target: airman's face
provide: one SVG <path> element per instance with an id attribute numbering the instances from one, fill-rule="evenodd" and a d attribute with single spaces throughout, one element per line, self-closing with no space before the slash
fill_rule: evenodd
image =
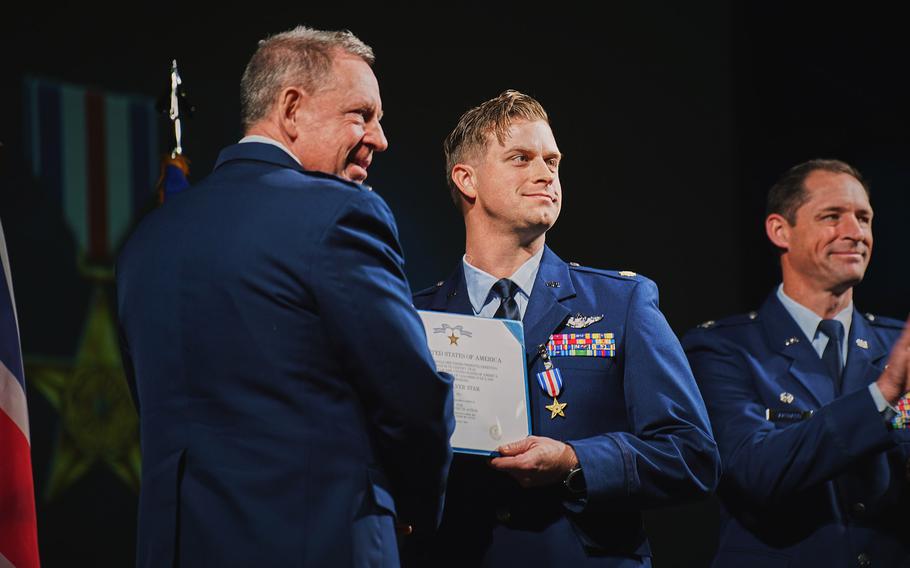
<path id="1" fill-rule="evenodd" d="M 305 169 L 333 174 L 350 181 L 363 182 L 367 177 L 367 170 L 372 160 L 373 153 L 383 151 L 389 146 L 381 126 L 382 108 L 378 83 L 369 65 L 361 57 L 345 54 L 339 54 L 334 57 L 330 84 L 310 95 L 296 115 L 295 120 L 300 135 L 292 149 Z"/>
<path id="2" fill-rule="evenodd" d="M 795 224 L 782 228 L 786 234 L 785 254 L 789 264 L 803 278 L 816 284 L 821 290 L 842 291 L 860 282 L 863 277 L 871 256 L 873 242 L 872 225 L 873 211 L 865 189 L 855 178 L 847 174 L 816 170 L 807 177 L 804 183 L 809 198 L 797 210 Z"/>
<path id="3" fill-rule="evenodd" d="M 474 162 L 473 190 L 476 194 L 475 206 L 479 213 L 493 222 L 506 225 L 518 232 L 537 232 L 541 234 L 553 226 L 561 211 L 562 198 L 559 174 L 561 155 L 549 124 L 544 120 L 532 121 L 518 120 L 511 125 L 504 144 L 499 143 L 494 133 L 488 134 L 488 142 L 484 155 Z"/>

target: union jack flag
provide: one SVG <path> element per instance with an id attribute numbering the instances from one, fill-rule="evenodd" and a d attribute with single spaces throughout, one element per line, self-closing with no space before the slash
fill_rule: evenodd
<path id="1" fill-rule="evenodd" d="M 0 464 L 0 561 L 0 566 L 16 568 L 38 568 L 39 563 L 35 505 L 30 450 L 30 439 L 23 367 L 11 278 L 3 231 L 0 223 Z"/>

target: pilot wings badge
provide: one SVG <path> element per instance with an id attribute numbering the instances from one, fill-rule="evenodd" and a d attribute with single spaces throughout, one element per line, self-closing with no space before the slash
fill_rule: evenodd
<path id="1" fill-rule="evenodd" d="M 585 328 L 603 319 L 604 315 L 591 316 L 587 316 L 579 313 L 567 319 L 566 326 L 575 329 L 580 329 Z"/>

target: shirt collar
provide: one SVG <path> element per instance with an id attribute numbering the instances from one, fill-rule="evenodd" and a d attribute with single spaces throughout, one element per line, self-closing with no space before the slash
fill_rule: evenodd
<path id="1" fill-rule="evenodd" d="M 475 313 L 479 313 L 489 299 L 492 286 L 500 279 L 471 265 L 468 261 L 465 254 L 463 260 L 464 272 L 469 298 Z M 538 272 L 544 249 L 543 245 L 540 250 L 519 267 L 509 278 L 519 287 L 520 292 L 529 298 Z"/>
<path id="2" fill-rule="evenodd" d="M 269 144 L 277 147 L 281 149 L 294 159 L 299 164 L 301 164 L 299 159 L 284 145 L 276 140 L 265 136 L 257 135 L 249 135 L 242 138 L 238 143 L 248 143 L 252 142 Z"/>
<path id="3" fill-rule="evenodd" d="M 793 318 L 806 337 L 811 341 L 815 338 L 819 324 L 823 319 L 810 309 L 800 304 L 785 294 L 783 290 L 783 284 L 780 284 L 777 291 L 777 296 L 784 307 Z M 853 305 L 852 300 L 850 304 L 832 318 L 839 321 L 843 324 L 845 332 L 845 337 L 849 335 L 850 327 L 852 323 Z"/>

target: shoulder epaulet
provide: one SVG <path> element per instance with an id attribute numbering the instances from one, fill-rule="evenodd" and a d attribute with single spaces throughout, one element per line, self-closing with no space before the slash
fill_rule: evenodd
<path id="1" fill-rule="evenodd" d="M 445 281 L 441 280 L 431 286 L 421 290 L 412 294 L 413 297 L 430 295 L 436 293 L 437 290 L 445 284 Z"/>
<path id="2" fill-rule="evenodd" d="M 578 262 L 569 262 L 568 265 L 571 270 L 610 277 L 616 279 L 628 281 L 640 281 L 642 277 L 635 272 L 626 270 L 617 271 L 615 270 L 599 269 L 580 265 Z"/>
<path id="3" fill-rule="evenodd" d="M 702 329 L 710 329 L 752 323 L 758 321 L 758 314 L 756 311 L 752 311 L 745 314 L 739 314 L 723 318 L 719 320 L 708 320 L 695 327 Z"/>
<path id="4" fill-rule="evenodd" d="M 905 327 L 905 322 L 894 318 L 876 315 L 871 313 L 865 313 L 863 317 L 870 325 L 877 327 L 882 327 L 901 330 Z"/>

